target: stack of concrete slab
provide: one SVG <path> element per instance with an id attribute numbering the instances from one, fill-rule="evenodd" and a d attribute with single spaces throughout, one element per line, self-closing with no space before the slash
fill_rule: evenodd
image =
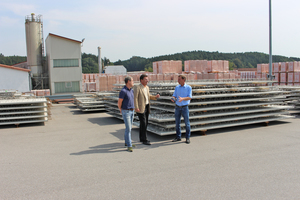
<path id="1" fill-rule="evenodd" d="M 102 92 L 102 93 L 84 94 L 78 95 L 74 95 L 74 103 L 80 110 L 85 112 L 90 111 L 104 111 L 105 109 L 105 104 L 104 100 L 106 97 L 107 96 L 111 94 L 111 93 Z"/>
<path id="2" fill-rule="evenodd" d="M 286 94 L 286 99 L 283 100 L 289 105 L 292 106 L 293 109 L 300 110 L 300 87 L 298 86 L 278 86 L 280 90 L 284 91 Z"/>
<path id="3" fill-rule="evenodd" d="M 13 99 L 11 98 L 1 98 L 0 101 L 0 125 L 7 125 L 14 124 L 16 125 L 28 123 L 39 123 L 48 121 L 48 107 L 46 98 L 37 98 L 33 97 L 27 98 L 18 97 Z"/>
<path id="4" fill-rule="evenodd" d="M 288 108 L 282 100 L 286 97 L 285 93 L 277 88 L 266 86 L 269 81 L 244 81 L 232 82 L 226 81 L 220 82 L 194 82 L 186 83 L 192 86 L 193 90 L 193 97 L 189 106 L 191 129 L 192 132 L 199 131 L 205 131 L 213 129 L 257 123 L 281 120 L 291 118 L 287 110 Z M 175 103 L 172 103 L 170 99 L 175 89 L 176 83 L 153 83 L 148 85 L 153 95 L 160 93 L 161 97 L 155 101 L 151 101 L 151 112 L 149 119 L 148 131 L 152 132 L 159 135 L 169 135 L 176 134 L 174 113 L 175 111 Z M 117 97 L 115 97 L 115 102 L 111 101 L 110 111 L 109 114 L 119 117 L 117 107 Z M 183 134 L 185 131 L 185 125 L 182 120 L 181 126 Z M 138 127 L 140 123 L 135 120 L 134 123 Z"/>
<path id="5" fill-rule="evenodd" d="M 116 93 L 110 93 L 112 94 L 105 99 L 105 103 L 106 109 L 108 112 L 107 114 L 111 115 L 119 119 L 123 120 L 122 116 L 118 108 L 118 104 L 119 92 L 114 92 Z M 121 88 L 114 88 L 117 90 L 121 90 Z M 120 84 L 116 84 L 117 87 Z M 121 87 L 121 84 L 120 85 Z"/>

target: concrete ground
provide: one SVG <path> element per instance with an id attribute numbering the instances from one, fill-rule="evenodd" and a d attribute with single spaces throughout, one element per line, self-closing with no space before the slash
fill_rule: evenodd
<path id="1" fill-rule="evenodd" d="M 138 128 L 134 127 L 132 134 L 132 140 L 137 146 L 132 153 L 126 151 L 123 138 L 125 126 L 121 120 L 112 117 L 104 112 L 100 113 L 82 113 L 72 105 L 52 105 L 52 119 L 44 124 L 20 125 L 19 129 L 14 126 L 0 126 L 0 200 L 14 199 L 118 199 L 300 199 L 300 118 L 291 119 L 285 121 L 271 122 L 268 127 L 261 124 L 207 131 L 207 136 L 203 136 L 199 133 L 192 133 L 191 144 L 180 143 L 172 143 L 173 136 L 159 136 L 149 133 L 148 136 L 152 143 L 151 147 L 143 145 L 138 142 Z"/>

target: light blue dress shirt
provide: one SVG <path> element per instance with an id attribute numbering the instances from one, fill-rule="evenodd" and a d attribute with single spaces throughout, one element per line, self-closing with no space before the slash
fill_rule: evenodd
<path id="1" fill-rule="evenodd" d="M 179 85 L 175 87 L 175 92 L 174 90 L 173 96 L 176 97 L 176 105 L 180 106 L 184 106 L 189 104 L 190 102 L 190 100 L 184 100 L 181 102 L 179 102 L 178 98 L 181 97 L 188 97 L 192 98 L 192 90 L 191 86 L 187 85 L 188 84 L 184 84 L 184 86 Z"/>

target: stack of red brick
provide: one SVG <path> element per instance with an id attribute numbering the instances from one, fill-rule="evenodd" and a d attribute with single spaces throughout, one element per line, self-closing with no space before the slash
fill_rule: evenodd
<path id="1" fill-rule="evenodd" d="M 300 63 L 299 61 L 295 61 L 293 62 L 285 62 L 273 63 L 272 66 L 272 74 L 275 75 L 275 80 L 277 82 L 272 84 L 274 85 L 285 85 L 296 86 L 300 86 Z M 262 78 L 267 79 L 267 75 L 269 71 L 269 64 L 258 64 L 257 67 L 257 72 L 258 78 Z"/>
<path id="2" fill-rule="evenodd" d="M 173 73 L 182 73 L 182 61 L 177 61 L 169 60 L 171 61 L 163 60 L 165 61 L 161 61 L 153 62 L 153 73 L 156 74 Z"/>
<path id="3" fill-rule="evenodd" d="M 238 72 L 241 79 L 253 79 L 257 78 L 257 69 L 255 68 L 238 68 Z"/>
<path id="4" fill-rule="evenodd" d="M 44 89 L 42 90 L 31 90 L 31 94 L 32 93 L 36 96 L 50 96 L 50 89 Z"/>
<path id="5" fill-rule="evenodd" d="M 140 75 L 144 73 L 148 75 L 149 81 L 173 81 L 177 82 L 177 78 L 179 74 L 185 74 L 188 81 L 194 81 L 204 79 L 234 79 L 241 78 L 237 70 L 229 71 L 229 62 L 224 60 L 214 60 L 210 61 L 204 60 L 193 60 L 185 61 L 184 66 L 185 72 L 182 71 L 182 61 L 166 61 L 168 60 L 163 61 L 153 62 L 153 73 L 149 72 L 128 72 L 127 75 L 118 75 L 96 74 L 83 74 L 83 85 L 84 91 L 92 92 L 95 91 L 113 91 L 113 84 L 124 84 L 124 80 L 126 76 L 131 76 L 135 82 L 135 84 L 138 84 Z"/>
<path id="6" fill-rule="evenodd" d="M 195 80 L 204 79 L 235 79 L 240 78 L 240 76 L 237 71 L 230 71 L 229 68 L 229 61 L 223 60 L 186 60 L 188 61 L 184 61 L 184 65 L 185 73 L 196 73 L 197 75 Z"/>
<path id="7" fill-rule="evenodd" d="M 184 66 L 185 72 L 193 72 L 212 73 L 228 73 L 229 71 L 229 61 L 223 60 L 186 60 L 188 61 L 184 61 Z"/>

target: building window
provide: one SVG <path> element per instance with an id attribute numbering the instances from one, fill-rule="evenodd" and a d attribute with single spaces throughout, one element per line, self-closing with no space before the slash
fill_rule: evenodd
<path id="1" fill-rule="evenodd" d="M 79 67 L 79 60 L 77 59 L 54 59 L 53 61 L 53 65 L 54 69 L 56 67 Z"/>
<path id="2" fill-rule="evenodd" d="M 71 82 L 56 82 L 54 83 L 55 89 L 55 93 L 61 93 L 76 92 L 80 92 L 80 82 L 78 81 L 75 81 Z"/>

